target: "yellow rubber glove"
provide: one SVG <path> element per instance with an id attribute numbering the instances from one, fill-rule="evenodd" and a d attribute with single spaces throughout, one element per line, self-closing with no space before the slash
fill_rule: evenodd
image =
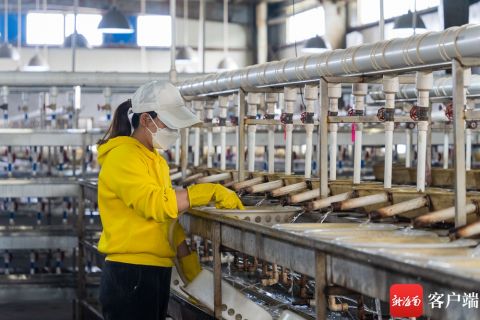
<path id="1" fill-rule="evenodd" d="M 186 256 L 179 259 L 179 263 L 180 265 L 181 271 L 188 282 L 189 283 L 193 281 L 196 277 L 202 270 L 197 253 L 198 252 L 191 252 L 190 254 Z"/>
<path id="2" fill-rule="evenodd" d="M 212 201 L 215 201 L 216 208 L 221 209 L 239 209 L 244 210 L 244 207 L 241 201 L 235 192 L 219 184 L 207 183 L 189 186 L 187 189 L 190 203 L 190 207 L 198 206 L 202 206 L 206 205 Z"/>
<path id="3" fill-rule="evenodd" d="M 195 251 L 181 258 L 175 257 L 175 264 L 177 268 L 177 271 L 182 279 L 186 284 L 190 283 L 202 270 L 197 253 Z M 174 249 L 176 251 L 178 247 L 186 238 L 184 229 L 183 228 L 178 221 L 174 221 L 170 227 L 169 234 L 169 240 L 170 244 Z"/>

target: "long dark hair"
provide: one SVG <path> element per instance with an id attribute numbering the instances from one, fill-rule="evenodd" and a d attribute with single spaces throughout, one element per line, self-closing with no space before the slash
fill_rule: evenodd
<path id="1" fill-rule="evenodd" d="M 105 143 L 110 139 L 121 136 L 130 136 L 132 131 L 132 127 L 133 125 L 133 129 L 138 128 L 140 121 L 140 117 L 142 113 L 134 113 L 132 119 L 132 125 L 130 123 L 128 116 L 128 112 L 132 105 L 130 99 L 120 104 L 115 111 L 112 122 L 104 136 L 104 137 L 97 142 L 98 145 L 101 145 Z M 157 113 L 153 111 L 147 112 L 153 120 L 157 117 Z"/>

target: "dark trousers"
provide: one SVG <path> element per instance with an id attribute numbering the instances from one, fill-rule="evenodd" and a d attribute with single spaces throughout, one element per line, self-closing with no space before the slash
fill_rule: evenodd
<path id="1" fill-rule="evenodd" d="M 129 320 L 133 319 L 152 320 L 161 320 L 165 319 L 167 312 L 169 297 L 171 272 L 171 268 L 167 267 L 161 267 L 138 265 L 106 261 L 102 273 L 100 291 L 100 302 L 102 306 L 103 315 L 105 320 Z"/>

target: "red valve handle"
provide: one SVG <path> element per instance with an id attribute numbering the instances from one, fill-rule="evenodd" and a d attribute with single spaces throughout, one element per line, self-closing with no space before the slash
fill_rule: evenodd
<path id="1" fill-rule="evenodd" d="M 380 121 L 384 121 L 385 119 L 385 108 L 383 107 L 381 108 L 379 108 L 377 112 L 377 117 Z"/>
<path id="2" fill-rule="evenodd" d="M 454 120 L 453 119 L 453 103 L 452 102 L 448 103 L 445 107 L 445 115 L 448 119 L 450 121 Z"/>
<path id="3" fill-rule="evenodd" d="M 418 121 L 418 116 L 417 112 L 418 112 L 417 106 L 412 106 L 412 108 L 410 110 L 410 116 L 412 120 L 417 121 Z"/>

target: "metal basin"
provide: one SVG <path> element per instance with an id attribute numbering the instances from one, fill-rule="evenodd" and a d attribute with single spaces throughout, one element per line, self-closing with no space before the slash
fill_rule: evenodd
<path id="1" fill-rule="evenodd" d="M 429 267 L 447 270 L 458 273 L 463 274 L 467 274 L 471 275 L 475 277 L 480 277 L 480 257 L 454 257 L 450 258 L 444 258 L 440 260 L 430 260 L 427 264 Z"/>
<path id="2" fill-rule="evenodd" d="M 219 209 L 212 207 L 206 207 L 199 209 L 209 213 L 222 215 L 238 219 L 256 223 L 266 225 L 271 225 L 275 224 L 288 222 L 292 221 L 293 217 L 302 209 L 298 207 L 288 206 L 280 206 L 258 207 L 247 206 L 244 210 L 232 209 Z"/>
<path id="3" fill-rule="evenodd" d="M 391 224 L 363 223 L 293 223 L 289 224 L 277 224 L 273 226 L 273 228 L 286 231 L 294 232 L 309 233 L 336 232 L 340 232 L 344 231 L 348 232 L 357 231 L 380 231 L 395 230 L 399 228 L 398 226 Z"/>
<path id="4" fill-rule="evenodd" d="M 370 235 L 368 236 L 353 237 L 337 238 L 335 241 L 341 244 L 355 247 L 366 248 L 426 248 L 430 249 L 435 248 L 451 248 L 453 247 L 458 248 L 475 246 L 478 242 L 466 240 L 451 242 L 448 237 L 439 237 L 434 233 L 429 234 L 426 231 L 425 234 L 420 234 L 416 235 L 410 234 L 401 235 L 399 234 L 388 236 L 383 235 L 375 236 Z"/>
<path id="5" fill-rule="evenodd" d="M 280 201 L 279 199 L 273 199 L 265 198 L 264 196 L 246 195 L 245 195 L 241 197 L 241 199 L 242 203 L 246 206 L 260 206 L 258 205 L 265 206 L 277 205 L 281 202 Z"/>
<path id="6" fill-rule="evenodd" d="M 377 250 L 377 253 L 399 257 L 398 256 L 415 259 L 422 260 L 440 259 L 446 257 L 469 257 L 473 255 L 475 249 L 467 248 L 449 247 L 451 248 L 407 248 L 409 249 L 397 248 L 383 249 Z"/>

